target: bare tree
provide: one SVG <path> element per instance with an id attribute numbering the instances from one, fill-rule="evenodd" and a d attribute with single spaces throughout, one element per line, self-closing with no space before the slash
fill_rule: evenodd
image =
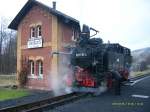
<path id="1" fill-rule="evenodd" d="M 1 66 L 3 65 L 2 61 L 2 57 L 3 51 L 2 53 L 3 49 L 4 41 L 6 37 L 6 26 L 3 18 L 1 18 L 0 25 L 0 70 L 1 72 L 3 67 Z"/>
<path id="2" fill-rule="evenodd" d="M 8 74 L 16 72 L 16 32 L 8 29 L 7 26 L 8 26 L 7 22 L 8 23 L 6 19 L 2 18 L 4 19 L 1 19 L 0 24 L 0 74 Z"/>

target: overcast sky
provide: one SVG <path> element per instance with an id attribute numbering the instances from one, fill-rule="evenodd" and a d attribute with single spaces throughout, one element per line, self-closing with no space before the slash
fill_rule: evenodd
<path id="1" fill-rule="evenodd" d="M 56 9 L 60 11 L 77 19 L 83 24 L 84 23 L 100 31 L 99 35 L 97 36 L 101 37 L 106 43 L 108 40 L 111 42 L 119 43 L 134 50 L 146 47 L 150 47 L 150 0 L 55 0 L 57 3 Z M 0 14 L 1 18 L 3 16 L 7 18 L 12 18 L 9 20 L 12 20 L 27 1 L 28 0 L 1 0 L 0 3 Z M 44 3 L 47 5 L 52 6 L 52 0 L 37 0 Z"/>

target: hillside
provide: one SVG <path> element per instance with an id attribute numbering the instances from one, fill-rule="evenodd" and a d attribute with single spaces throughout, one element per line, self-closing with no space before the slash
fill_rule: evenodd
<path id="1" fill-rule="evenodd" d="M 147 58 L 150 57 L 150 47 L 145 48 L 132 51 L 133 60 L 134 58 L 136 62 L 139 62 L 146 61 Z"/>
<path id="2" fill-rule="evenodd" d="M 140 49 L 132 51 L 131 54 L 132 52 L 132 58 L 133 56 L 132 61 L 132 69 L 135 71 L 142 71 L 148 68 L 149 66 L 150 68 L 150 47 L 148 47 L 146 48 Z"/>

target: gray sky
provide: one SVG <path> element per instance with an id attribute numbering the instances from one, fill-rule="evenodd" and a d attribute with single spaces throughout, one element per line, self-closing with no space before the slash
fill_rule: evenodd
<path id="1" fill-rule="evenodd" d="M 109 39 L 111 41 L 109 42 L 114 42 L 119 43 L 127 47 L 131 48 L 131 50 L 139 49 L 142 48 L 146 47 L 150 47 L 150 0 L 55 0 L 57 3 L 57 10 L 58 10 L 79 20 L 82 24 L 84 23 L 100 31 L 99 35 L 97 36 L 101 37 L 106 43 Z M 4 17 L 13 19 L 19 11 L 27 1 L 28 0 L 1 0 L 0 3 L 0 16 L 4 16 Z M 52 0 L 37 0 L 44 3 L 47 5 L 52 6 Z"/>

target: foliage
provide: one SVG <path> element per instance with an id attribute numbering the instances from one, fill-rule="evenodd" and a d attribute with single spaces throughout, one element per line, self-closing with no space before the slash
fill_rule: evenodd
<path id="1" fill-rule="evenodd" d="M 22 55 L 22 61 L 21 62 L 22 66 L 21 67 L 21 72 L 20 70 L 18 78 L 19 84 L 20 87 L 24 87 L 27 81 L 27 77 L 29 72 L 29 63 L 27 58 L 24 58 Z"/>
<path id="2" fill-rule="evenodd" d="M 140 70 L 141 71 L 143 71 L 147 69 L 147 65 L 145 61 L 143 61 L 139 64 L 141 65 Z"/>
<path id="3" fill-rule="evenodd" d="M 0 101 L 11 99 L 13 99 L 25 96 L 29 95 L 29 92 L 27 90 L 23 89 L 14 89 L 6 88 L 8 89 L 4 88 L 1 88 L 0 93 Z"/>
<path id="4" fill-rule="evenodd" d="M 19 83 L 19 87 L 24 87 L 27 81 L 28 69 L 26 68 L 22 68 L 22 69 L 19 74 L 18 79 Z"/>
<path id="5" fill-rule="evenodd" d="M 146 71 L 144 70 L 148 69 L 148 67 L 150 64 L 150 47 L 146 48 L 145 48 L 138 50 L 132 51 L 133 61 L 132 66 L 132 70 L 135 71 Z"/>
<path id="6" fill-rule="evenodd" d="M 16 32 L 8 29 L 7 26 L 8 26 L 8 22 L 6 18 L 4 18 L 0 20 L 0 74 L 6 74 L 15 73 L 16 71 L 16 53 L 17 45 L 16 36 Z"/>

